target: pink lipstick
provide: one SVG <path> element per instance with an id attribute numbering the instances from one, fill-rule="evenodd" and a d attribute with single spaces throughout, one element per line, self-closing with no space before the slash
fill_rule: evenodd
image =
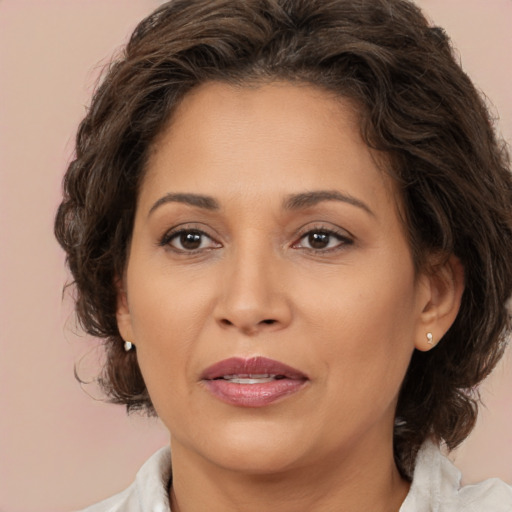
<path id="1" fill-rule="evenodd" d="M 201 378 L 209 392 L 222 401 L 232 405 L 247 407 L 262 407 L 270 404 L 284 397 L 295 393 L 302 389 L 308 380 L 307 375 L 289 366 L 277 361 L 262 357 L 255 357 L 250 359 L 236 358 L 230 358 L 219 362 L 209 367 L 202 373 Z"/>

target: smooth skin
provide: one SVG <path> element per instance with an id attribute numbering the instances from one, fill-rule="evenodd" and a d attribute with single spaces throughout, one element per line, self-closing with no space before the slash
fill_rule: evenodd
<path id="1" fill-rule="evenodd" d="M 140 192 L 126 271 L 120 286 L 117 316 L 121 337 L 136 344 L 137 358 L 157 413 L 170 431 L 173 472 L 171 503 L 173 512 L 251 512 L 398 511 L 410 485 L 400 477 L 392 455 L 392 433 L 398 392 L 414 349 L 429 350 L 426 333 L 432 332 L 437 343 L 456 317 L 463 288 L 463 272 L 453 256 L 434 275 L 416 272 L 399 212 L 400 200 L 388 175 L 383 170 L 387 159 L 371 151 L 360 138 L 355 105 L 309 85 L 274 83 L 240 87 L 208 82 L 188 94 L 155 142 Z M 205 368 L 228 357 L 270 357 L 300 370 L 310 378 L 300 391 L 259 409 L 226 404 L 208 392 L 200 377 Z"/>

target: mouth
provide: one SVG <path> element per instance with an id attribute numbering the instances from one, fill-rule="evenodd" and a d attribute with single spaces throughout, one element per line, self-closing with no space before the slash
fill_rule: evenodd
<path id="1" fill-rule="evenodd" d="M 306 374 L 281 362 L 262 357 L 256 357 L 248 359 L 232 358 L 221 361 L 207 368 L 201 376 L 201 381 L 212 395 L 224 402 L 233 405 L 244 407 L 262 407 L 294 394 L 303 389 L 309 379 Z"/>
<path id="2" fill-rule="evenodd" d="M 233 375 L 225 375 L 221 377 L 218 377 L 212 380 L 226 380 L 232 383 L 249 385 L 265 383 L 270 382 L 277 380 L 285 379 L 287 377 L 283 375 L 259 374 L 235 374 Z"/>

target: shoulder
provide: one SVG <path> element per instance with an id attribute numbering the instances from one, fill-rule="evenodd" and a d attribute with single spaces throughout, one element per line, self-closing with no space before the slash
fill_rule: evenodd
<path id="1" fill-rule="evenodd" d="M 512 487 L 499 479 L 493 478 L 474 485 L 461 486 L 461 473 L 441 452 L 438 446 L 431 442 L 426 442 L 419 453 L 410 491 L 399 512 L 429 512 L 433 511 L 444 512 L 512 512 Z"/>
<path id="2" fill-rule="evenodd" d="M 484 510 L 491 512 L 512 512 L 512 487 L 501 480 L 496 478 L 492 478 L 477 484 L 464 486 L 459 490 L 457 499 L 464 506 L 464 510 L 468 512 L 479 512 Z"/>
<path id="3" fill-rule="evenodd" d="M 84 509 L 79 512 L 171 512 L 168 497 L 168 487 L 171 477 L 171 462 L 170 451 L 167 446 L 155 453 L 141 468 L 137 474 L 135 481 L 126 489 L 120 493 Z"/>
<path id="4" fill-rule="evenodd" d="M 79 512 L 141 512 L 141 511 L 136 502 L 136 495 L 135 484 L 132 485 L 120 493 L 100 502 L 90 506 Z"/>

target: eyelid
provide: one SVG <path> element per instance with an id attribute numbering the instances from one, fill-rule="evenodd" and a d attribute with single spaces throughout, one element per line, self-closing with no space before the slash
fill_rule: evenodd
<path id="1" fill-rule="evenodd" d="M 178 253 L 187 254 L 191 255 L 197 253 L 223 247 L 222 243 L 218 241 L 218 237 L 210 233 L 210 229 L 206 229 L 202 223 L 181 223 L 165 231 L 158 239 L 157 244 L 159 247 L 163 247 Z M 355 237 L 348 231 L 335 225 L 328 223 L 316 222 L 318 223 L 309 223 L 301 227 L 298 231 L 291 246 L 293 248 L 306 250 L 310 252 L 325 253 L 333 252 L 339 250 L 348 245 L 352 245 L 355 241 Z M 195 249 L 181 249 L 171 245 L 172 240 L 176 238 L 183 232 L 195 232 L 207 238 L 212 242 L 211 246 Z M 321 249 L 317 249 L 310 247 L 301 247 L 300 241 L 309 234 L 314 232 L 327 234 L 338 239 L 340 243 L 335 247 L 330 247 Z"/>
<path id="2" fill-rule="evenodd" d="M 347 245 L 352 245 L 355 241 L 355 237 L 350 233 L 348 231 L 337 226 L 331 225 L 327 226 L 322 223 L 313 224 L 309 223 L 300 229 L 291 247 L 304 249 L 311 252 L 326 253 L 333 251 L 340 250 Z M 308 234 L 321 232 L 335 237 L 340 241 L 340 245 L 331 248 L 321 249 L 317 249 L 305 247 L 298 247 L 300 241 L 308 235 Z"/>
<path id="3" fill-rule="evenodd" d="M 314 222 L 309 222 L 301 226 L 297 231 L 297 237 L 302 237 L 306 234 L 312 231 L 321 231 L 331 233 L 343 238 L 355 240 L 356 238 L 351 232 L 346 229 L 340 227 L 327 221 L 312 221 Z"/>
<path id="4" fill-rule="evenodd" d="M 221 247 L 221 243 L 201 225 L 196 223 L 182 223 L 167 230 L 158 240 L 157 245 L 161 247 L 166 247 L 175 252 L 180 253 L 194 254 L 194 253 Z M 215 245 L 214 247 L 202 248 L 194 250 L 189 250 L 181 249 L 171 246 L 171 241 L 184 232 L 195 232 L 210 239 Z"/>

